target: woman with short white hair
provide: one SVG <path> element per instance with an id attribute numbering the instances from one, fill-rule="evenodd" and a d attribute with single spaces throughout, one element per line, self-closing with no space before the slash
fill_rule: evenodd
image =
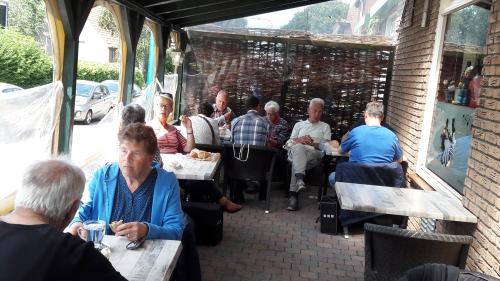
<path id="1" fill-rule="evenodd" d="M 266 116 L 270 124 L 270 132 L 269 139 L 267 143 L 269 147 L 281 148 L 288 138 L 289 136 L 289 129 L 287 121 L 280 117 L 279 111 L 280 107 L 278 103 L 274 101 L 270 101 L 265 104 L 264 108 L 266 112 Z"/>
<path id="2" fill-rule="evenodd" d="M 73 217 L 79 206 L 85 183 L 85 177 L 82 171 L 74 165 L 63 160 L 47 160 L 35 163 L 28 168 L 23 177 L 22 185 L 17 192 L 15 202 L 15 209 L 12 213 L 0 217 L 0 265 L 0 280 L 92 280 L 97 278 L 105 280 L 126 280 L 113 267 L 106 258 L 95 249 L 93 245 L 62 231 Z"/>

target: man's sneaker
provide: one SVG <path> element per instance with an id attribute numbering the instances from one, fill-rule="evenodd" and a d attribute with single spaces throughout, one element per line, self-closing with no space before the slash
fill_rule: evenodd
<path id="1" fill-rule="evenodd" d="M 286 209 L 290 211 L 294 211 L 298 210 L 298 199 L 296 195 L 290 195 L 289 200 L 289 204 L 287 208 Z"/>
<path id="2" fill-rule="evenodd" d="M 303 180 L 299 179 L 297 179 L 296 185 L 297 183 L 297 188 L 296 192 L 298 193 L 305 190 L 306 188 L 306 186 Z"/>

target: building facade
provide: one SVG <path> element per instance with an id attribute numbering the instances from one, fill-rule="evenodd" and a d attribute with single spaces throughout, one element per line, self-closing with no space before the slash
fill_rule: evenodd
<path id="1" fill-rule="evenodd" d="M 500 186 L 499 182 L 500 158 L 500 1 L 430 0 L 406 0 L 398 37 L 387 114 L 387 120 L 397 132 L 415 182 L 425 182 L 419 187 L 434 189 L 458 200 L 479 219 L 476 226 L 453 223 L 437 222 L 438 231 L 459 234 L 469 232 L 474 238 L 466 266 L 471 270 L 483 272 L 496 277 L 500 277 Z M 410 228 L 425 229 L 429 221 L 411 219 Z"/>

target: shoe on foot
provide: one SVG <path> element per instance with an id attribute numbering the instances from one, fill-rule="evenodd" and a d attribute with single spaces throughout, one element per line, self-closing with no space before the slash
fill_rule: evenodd
<path id="1" fill-rule="evenodd" d="M 294 211 L 298 210 L 298 200 L 297 196 L 291 195 L 290 194 L 289 200 L 289 204 L 287 208 L 286 209 L 290 211 Z"/>
<path id="2" fill-rule="evenodd" d="M 227 200 L 226 204 L 224 206 L 224 210 L 229 213 L 235 213 L 241 210 L 243 206 L 232 202 L 233 201 Z"/>
<path id="3" fill-rule="evenodd" d="M 306 186 L 303 180 L 299 179 L 297 179 L 296 185 L 297 183 L 297 188 L 296 192 L 298 193 L 305 190 L 306 188 Z"/>

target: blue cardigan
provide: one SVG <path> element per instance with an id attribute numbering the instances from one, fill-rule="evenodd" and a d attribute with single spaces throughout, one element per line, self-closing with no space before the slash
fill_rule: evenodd
<path id="1" fill-rule="evenodd" d="M 160 168 L 159 164 L 153 162 L 152 167 L 157 170 L 158 175 L 156 180 L 152 205 L 151 222 L 143 222 L 148 225 L 149 229 L 146 239 L 158 239 L 181 240 L 182 235 L 185 224 L 183 212 L 181 206 L 179 188 L 175 175 Z M 95 172 L 88 186 L 88 194 L 82 199 L 82 203 L 71 223 L 98 219 L 106 221 L 109 226 L 119 170 L 118 163 L 106 164 L 106 165 Z"/>

